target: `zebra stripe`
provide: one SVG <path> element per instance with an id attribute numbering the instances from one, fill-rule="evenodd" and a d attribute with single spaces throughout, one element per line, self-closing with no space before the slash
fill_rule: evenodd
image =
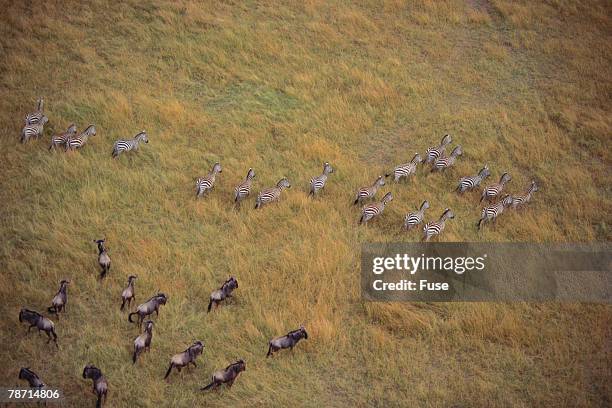
<path id="1" fill-rule="evenodd" d="M 65 147 L 70 137 L 74 136 L 77 132 L 77 128 L 75 124 L 71 124 L 64 133 L 58 135 L 52 136 L 50 147 L 49 145 L 49 150 L 58 146 L 63 146 Z"/>
<path id="2" fill-rule="evenodd" d="M 26 143 L 30 138 L 34 137 L 38 137 L 42 135 L 44 131 L 44 125 L 48 122 L 48 118 L 44 115 L 38 123 L 34 124 L 25 125 L 22 130 L 21 135 L 21 143 Z"/>
<path id="3" fill-rule="evenodd" d="M 445 134 L 443 137 L 439 146 L 429 147 L 426 152 L 426 156 L 425 163 L 429 164 L 435 162 L 436 159 L 443 156 L 447 145 L 448 145 L 452 142 L 452 138 L 449 134 Z"/>
<path id="4" fill-rule="evenodd" d="M 70 137 L 66 143 L 66 150 L 70 149 L 72 150 L 81 148 L 87 143 L 89 136 L 96 136 L 96 132 L 95 125 L 91 124 L 79 135 L 74 137 Z"/>
<path id="5" fill-rule="evenodd" d="M 286 188 L 290 188 L 291 186 L 289 182 L 286 178 L 282 178 L 275 187 L 265 189 L 259 192 L 256 202 L 255 209 L 260 208 L 264 205 L 279 199 L 282 191 Z"/>
<path id="6" fill-rule="evenodd" d="M 244 199 L 250 195 L 250 190 L 252 185 L 252 181 L 255 176 L 255 173 L 252 168 L 249 168 L 245 180 L 237 186 L 234 190 L 234 202 L 238 204 Z"/>
<path id="7" fill-rule="evenodd" d="M 365 205 L 362 210 L 362 215 L 359 221 L 359 225 L 366 223 L 373 218 L 382 214 L 387 203 L 393 200 L 392 192 L 388 192 L 383 198 L 381 202 Z"/>
<path id="8" fill-rule="evenodd" d="M 358 190 L 354 204 L 355 205 L 367 199 L 372 198 L 375 196 L 379 188 L 380 187 L 385 185 L 385 181 L 383 176 L 379 176 L 372 186 L 367 187 L 363 187 Z"/>
<path id="9" fill-rule="evenodd" d="M 480 201 L 481 202 L 484 200 L 490 201 L 499 195 L 503 191 L 505 184 L 511 180 L 511 176 L 507 173 L 503 173 L 500 179 L 499 183 L 488 186 L 483 190 Z"/>
<path id="10" fill-rule="evenodd" d="M 217 174 L 222 172 L 221 164 L 217 162 L 214 164 L 212 169 L 210 173 L 204 177 L 198 178 L 196 182 L 196 197 L 199 197 L 209 192 L 214 186 Z"/>
<path id="11" fill-rule="evenodd" d="M 458 156 L 462 155 L 462 150 L 461 146 L 457 146 L 452 152 L 450 156 L 446 157 L 440 157 L 436 159 L 433 165 L 432 171 L 440 171 L 452 166 L 455 162 Z"/>
<path id="12" fill-rule="evenodd" d="M 425 210 L 430 206 L 428 201 L 424 201 L 421 205 L 419 210 L 415 212 L 407 214 L 404 220 L 404 229 L 410 229 L 423 222 Z"/>
<path id="13" fill-rule="evenodd" d="M 530 202 L 531 198 L 531 196 L 534 192 L 538 191 L 538 187 L 535 182 L 536 181 L 532 181 L 530 186 L 525 194 L 521 195 L 513 196 L 512 199 L 512 208 L 515 209 L 519 206 L 521 206 Z"/>
<path id="14" fill-rule="evenodd" d="M 454 213 L 449 209 L 445 209 L 445 210 L 439 220 L 437 221 L 426 223 L 423 229 L 424 235 L 423 240 L 427 242 L 435 235 L 440 235 L 444 230 L 445 226 L 445 222 L 449 219 L 454 219 Z"/>
<path id="15" fill-rule="evenodd" d="M 476 176 L 464 177 L 460 179 L 459 184 L 457 188 L 457 192 L 462 193 L 469 190 L 472 190 L 479 186 L 481 182 L 485 179 L 490 176 L 490 172 L 488 167 L 486 164 L 479 172 Z"/>
<path id="16" fill-rule="evenodd" d="M 481 217 L 477 225 L 479 231 L 485 222 L 491 221 L 496 221 L 496 218 L 503 213 L 504 209 L 512 204 L 513 200 L 512 197 L 506 194 L 502 200 L 495 204 L 487 206 L 482 210 Z"/>
<path id="17" fill-rule="evenodd" d="M 309 196 L 314 195 L 324 187 L 327 180 L 329 174 L 335 172 L 331 166 L 327 161 L 323 165 L 323 173 L 319 176 L 315 177 L 310 180 L 310 189 Z"/>
<path id="18" fill-rule="evenodd" d="M 409 163 L 402 164 L 395 167 L 392 173 L 394 177 L 394 181 L 397 182 L 403 177 L 407 177 L 415 173 L 419 163 L 422 163 L 422 159 L 419 153 L 416 153 L 413 158 Z M 390 176 L 392 174 L 386 174 L 386 177 Z"/>
<path id="19" fill-rule="evenodd" d="M 115 142 L 112 153 L 112 157 L 114 158 L 118 157 L 121 153 L 125 151 L 138 150 L 140 140 L 141 141 L 145 141 L 143 142 L 148 143 L 148 138 L 146 133 L 144 130 L 134 136 L 134 138 L 126 140 L 119 140 Z"/>
<path id="20" fill-rule="evenodd" d="M 39 98 L 38 101 L 37 110 L 34 112 L 27 114 L 24 119 L 25 125 L 30 125 L 37 124 L 40 122 L 44 115 L 43 106 L 44 108 L 44 102 L 43 98 Z"/>

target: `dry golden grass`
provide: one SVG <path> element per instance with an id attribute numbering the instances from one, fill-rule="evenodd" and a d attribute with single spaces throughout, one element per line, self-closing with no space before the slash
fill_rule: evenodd
<path id="1" fill-rule="evenodd" d="M 346 4 L 338 2 L 140 2 L 1 2 L 0 53 L 1 224 L 0 267 L 1 385 L 15 385 L 19 367 L 28 366 L 66 394 L 68 407 L 94 403 L 89 384 L 79 376 L 86 362 L 100 366 L 110 381 L 109 406 L 293 405 L 314 406 L 605 406 L 610 404 L 610 307 L 602 304 L 364 304 L 359 294 L 359 249 L 363 242 L 417 240 L 420 236 L 400 231 L 403 215 L 428 198 L 431 218 L 450 206 L 457 215 L 442 237 L 449 241 L 609 241 L 612 209 L 610 194 L 611 75 L 610 2 L 451 0 Z M 384 186 L 395 198 L 382 217 L 366 228 L 357 228 L 358 210 L 350 205 L 355 189 L 435 143 L 448 131 L 465 151 L 454 169 L 442 175 L 420 174 L 408 183 Z M 542 186 L 527 211 L 505 214 L 497 228 L 476 233 L 477 195 L 456 196 L 452 191 L 459 176 L 473 173 L 488 162 L 495 179 L 508 170 L 513 176 L 509 191 L 522 191 L 534 177 Z M 152 349 L 133 367 L 130 362 L 131 343 L 138 331 L 119 310 L 121 290 L 129 274 L 139 275 L 136 287 L 139 302 L 159 288 L 170 296 L 155 325 Z M 16 317 L 22 305 L 44 311 L 63 277 L 71 279 L 67 312 L 56 324 L 61 348 L 56 351 L 35 334 L 25 338 Z M 252 166 L 257 173 L 255 191 L 288 176 L 293 185 L 279 203 L 254 212 L 252 199 L 236 212 L 231 205 L 232 190 Z M 73 122 L 81 128 L 94 122 L 99 132 L 82 151 L 68 154 L 47 152 L 49 136 Z M 22 117 L 42 94 L 50 120 L 44 140 L 18 145 Z M 232 389 L 204 395 L 198 391 L 213 371 L 240 357 L 248 367 Z M 199 338 L 207 345 L 197 367 L 162 381 L 170 356 Z M 305 323 L 311 337 L 294 350 L 266 360 L 267 340 Z M 230 274 L 241 284 L 232 302 L 207 316 L 208 295 Z M 110 160 L 113 141 L 146 129 L 151 141 L 137 153 Z M 192 183 L 217 161 L 224 167 L 213 194 L 195 201 Z M 98 281 L 94 239 L 106 235 L 114 267 L 105 281 Z M 307 180 L 320 172 L 323 160 L 336 167 L 321 198 L 307 199 Z"/>

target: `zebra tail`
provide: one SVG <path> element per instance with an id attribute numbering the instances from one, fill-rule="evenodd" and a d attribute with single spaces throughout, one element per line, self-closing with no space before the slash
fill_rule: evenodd
<path id="1" fill-rule="evenodd" d="M 364 215 L 362 215 L 359 221 L 359 225 L 361 225 L 362 224 L 364 219 Z"/>
<path id="2" fill-rule="evenodd" d="M 356 198 L 353 204 L 353 205 L 357 205 L 359 201 L 359 200 L 360 199 Z"/>

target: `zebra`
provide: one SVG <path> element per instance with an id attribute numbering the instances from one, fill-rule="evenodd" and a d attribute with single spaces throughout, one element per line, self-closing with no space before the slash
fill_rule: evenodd
<path id="1" fill-rule="evenodd" d="M 142 131 L 135 135 L 134 138 L 126 140 L 117 140 L 114 145 L 112 153 L 112 157 L 114 158 L 118 157 L 121 153 L 125 151 L 138 150 L 139 142 L 143 141 L 148 144 L 148 139 L 146 131 L 142 129 Z"/>
<path id="2" fill-rule="evenodd" d="M 265 204 L 278 200 L 283 189 L 292 187 L 287 178 L 283 178 L 278 181 L 275 187 L 265 189 L 260 192 L 259 193 L 257 198 L 255 207 L 256 209 L 260 208 Z"/>
<path id="3" fill-rule="evenodd" d="M 24 119 L 24 124 L 27 125 L 31 125 L 38 124 L 43 117 L 44 115 L 44 101 L 42 97 L 38 98 L 37 110 L 31 113 L 26 114 L 26 115 Z"/>
<path id="4" fill-rule="evenodd" d="M 458 186 L 456 190 L 457 192 L 462 193 L 469 190 L 472 190 L 479 186 L 481 182 L 490 176 L 490 172 L 488 166 L 489 165 L 485 165 L 479 172 L 478 174 L 474 176 L 464 177 L 460 179 Z"/>
<path id="5" fill-rule="evenodd" d="M 249 196 L 252 185 L 253 178 L 255 177 L 255 173 L 253 169 L 249 167 L 245 180 L 235 187 L 234 192 L 234 201 L 236 205 L 240 205 L 240 202 Z"/>
<path id="6" fill-rule="evenodd" d="M 509 207 L 513 203 L 513 199 L 510 195 L 506 194 L 500 201 L 494 204 L 487 206 L 482 210 L 481 217 L 477 225 L 479 231 L 485 222 L 491 221 L 496 222 L 497 217 L 502 214 L 505 208 Z"/>
<path id="7" fill-rule="evenodd" d="M 499 183 L 493 184 L 488 186 L 483 190 L 480 201 L 481 202 L 486 199 L 487 201 L 491 201 L 500 194 L 503 190 L 507 182 L 511 181 L 511 176 L 505 171 L 500 178 Z"/>
<path id="8" fill-rule="evenodd" d="M 66 150 L 72 150 L 81 148 L 87 143 L 89 136 L 96 136 L 96 132 L 95 125 L 91 124 L 79 135 L 74 137 L 72 136 L 69 137 L 66 143 Z"/>
<path id="9" fill-rule="evenodd" d="M 455 216 L 451 209 L 446 208 L 438 221 L 435 221 L 426 223 L 423 229 L 424 234 L 423 241 L 428 242 L 432 237 L 436 235 L 440 235 L 443 231 L 445 227 L 445 222 L 449 219 L 453 219 Z"/>
<path id="10" fill-rule="evenodd" d="M 452 142 L 452 138 L 449 134 L 445 134 L 441 140 L 440 146 L 429 147 L 425 154 L 426 157 L 425 164 L 434 163 L 436 159 L 443 156 L 447 145 L 448 145 Z"/>
<path id="11" fill-rule="evenodd" d="M 393 169 L 394 182 L 398 182 L 402 177 L 407 177 L 415 173 L 418 163 L 422 163 L 422 159 L 419 153 L 415 153 L 415 154 L 411 162 L 399 165 Z M 392 174 L 391 173 L 384 176 L 388 177 Z"/>
<path id="12" fill-rule="evenodd" d="M 425 210 L 429 208 L 430 206 L 429 202 L 426 199 L 421 205 L 418 211 L 407 214 L 404 220 L 404 228 L 409 230 L 417 225 L 423 222 Z"/>
<path id="13" fill-rule="evenodd" d="M 26 143 L 30 138 L 35 137 L 39 137 L 43 134 L 44 130 L 44 125 L 48 122 L 48 118 L 46 116 L 42 116 L 42 117 L 37 123 L 33 124 L 26 124 L 23 128 L 21 134 L 21 143 Z"/>
<path id="14" fill-rule="evenodd" d="M 531 198 L 531 196 L 534 192 L 538 191 L 538 187 L 535 181 L 532 181 L 530 186 L 525 194 L 513 196 L 512 199 L 512 209 L 516 209 L 519 206 L 521 206 L 530 202 Z"/>
<path id="15" fill-rule="evenodd" d="M 451 155 L 447 157 L 439 157 L 433 162 L 432 172 L 437 170 L 440 171 L 452 166 L 455 162 L 458 156 L 462 155 L 462 146 L 456 146 L 451 153 Z"/>
<path id="16" fill-rule="evenodd" d="M 66 146 L 67 143 L 70 137 L 74 136 L 77 132 L 77 127 L 73 122 L 66 130 L 64 133 L 57 135 L 53 136 L 51 140 L 51 145 L 50 143 L 49 150 L 50 150 L 59 146 Z"/>
<path id="17" fill-rule="evenodd" d="M 310 182 L 310 188 L 309 197 L 317 194 L 320 190 L 324 188 L 326 182 L 329 174 L 335 172 L 331 165 L 326 161 L 323 165 L 323 173 L 320 175 L 311 179 Z"/>
<path id="18" fill-rule="evenodd" d="M 373 184 L 372 186 L 367 187 L 363 187 L 358 190 L 354 203 L 356 205 L 361 202 L 367 199 L 372 198 L 376 195 L 377 191 L 380 187 L 385 185 L 385 181 L 383 176 L 379 176 Z"/>
<path id="19" fill-rule="evenodd" d="M 222 172 L 222 169 L 220 163 L 216 162 L 213 166 L 211 171 L 207 176 L 201 177 L 196 180 L 196 198 L 200 197 L 203 195 L 208 193 L 214 186 L 215 180 L 217 174 Z"/>
<path id="20" fill-rule="evenodd" d="M 382 214 L 387 203 L 388 203 L 394 199 L 391 192 L 386 193 L 381 202 L 369 204 L 364 206 L 362 210 L 362 215 L 359 221 L 359 225 L 366 223 L 373 218 Z"/>

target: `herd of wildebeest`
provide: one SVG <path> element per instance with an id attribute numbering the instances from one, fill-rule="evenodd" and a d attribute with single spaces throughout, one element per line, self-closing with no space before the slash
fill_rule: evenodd
<path id="1" fill-rule="evenodd" d="M 385 180 L 391 177 L 395 183 L 415 176 L 419 165 L 429 165 L 432 172 L 439 172 L 453 166 L 463 152 L 462 147 L 457 145 L 447 156 L 447 148 L 452 142 L 452 137 L 446 133 L 438 145 L 428 148 L 423 157 L 416 152 L 411 161 L 394 167 L 391 172 L 378 176 L 373 184 L 358 189 L 352 202 L 356 205 L 375 198 L 379 189 L 386 184 Z M 480 201 L 488 203 L 482 210 L 477 226 L 479 230 L 486 222 L 493 221 L 508 208 L 516 209 L 529 203 L 533 192 L 537 191 L 537 184 L 533 180 L 524 193 L 514 195 L 502 194 L 511 177 L 508 173 L 503 173 L 497 183 L 490 184 L 482 190 Z M 155 324 L 149 317 L 154 313 L 158 316 L 160 307 L 166 304 L 168 297 L 159 291 L 127 315 L 129 322 L 137 323 L 144 330 L 133 342 L 132 364 L 136 363 L 141 353 L 150 349 Z M 446 221 L 455 217 L 452 209 L 446 208 L 438 219 L 424 222 L 429 203 L 426 199 L 416 211 L 407 214 L 404 218 L 403 226 L 407 231 L 423 224 L 423 240 L 427 241 L 443 232 Z M 86 145 L 89 137 L 97 135 L 95 125 L 88 125 L 80 134 L 72 123 L 64 133 L 52 135 L 49 150 L 62 148 L 66 151 L 74 151 Z M 41 97 L 36 110 L 26 115 L 21 135 L 21 143 L 44 135 L 44 127 L 48 122 Z M 53 341 L 58 348 L 55 324 L 47 317 L 33 310 L 22 308 L 19 314 L 19 321 L 29 323 L 28 332 L 34 327 L 48 335 L 47 343 Z M 168 378 L 173 368 L 179 371 L 191 364 L 196 367 L 196 359 L 203 352 L 204 342 L 197 340 L 185 350 L 171 357 L 164 379 Z M 206 390 L 225 384 L 229 387 L 246 368 L 245 360 L 239 359 L 221 370 L 214 372 L 210 383 L 201 389 Z M 282 349 L 293 349 L 300 340 L 309 338 L 305 328 L 302 324 L 298 329 L 269 341 L 267 357 Z M 99 367 L 89 364 L 84 367 L 83 378 L 93 379 L 93 390 L 97 396 L 97 407 L 107 398 L 108 382 Z M 258 193 L 255 203 L 255 209 L 279 200 L 283 189 L 292 187 L 289 180 L 283 176 L 275 186 L 263 189 Z M 225 300 L 231 298 L 238 285 L 237 279 L 231 275 L 219 288 L 211 293 L 207 309 L 208 313 Z M 484 165 L 476 174 L 460 178 L 456 190 L 459 195 L 476 189 L 491 175 L 488 165 Z M 387 192 L 379 202 L 370 203 L 363 206 L 358 224 L 364 224 L 383 213 L 385 207 L 393 198 L 392 192 Z M 221 164 L 215 162 L 210 172 L 196 180 L 196 197 L 206 196 L 212 191 L 218 174 L 222 172 Z M 149 143 L 147 132 L 143 130 L 130 139 L 115 141 L 111 156 L 116 159 L 121 153 L 138 149 L 140 142 Z M 62 280 L 57 293 L 52 299 L 48 312 L 59 319 L 60 313 L 66 312 L 68 280 Z M 250 196 L 255 172 L 250 167 L 245 178 L 234 190 L 233 202 L 236 208 Z M 328 178 L 335 169 L 325 161 L 321 174 L 309 180 L 308 196 L 317 196 L 324 188 Z M 101 279 L 106 277 L 112 267 L 105 238 L 92 241 L 97 245 Z M 132 275 L 127 278 L 127 285 L 121 294 L 121 309 L 130 308 L 135 297 L 135 286 L 136 276 Z M 34 388 L 46 387 L 38 375 L 28 367 L 23 367 L 18 376 Z"/>

